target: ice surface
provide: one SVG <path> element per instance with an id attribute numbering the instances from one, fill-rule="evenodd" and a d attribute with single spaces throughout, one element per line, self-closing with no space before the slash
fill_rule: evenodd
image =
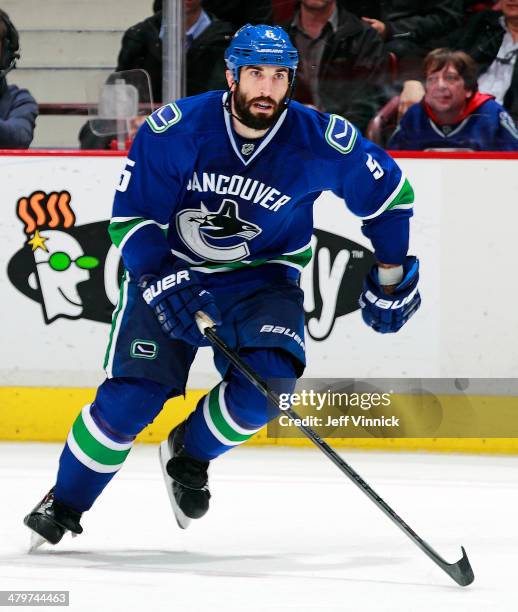
<path id="1" fill-rule="evenodd" d="M 175 523 L 160 472 L 156 446 L 136 445 L 124 466 L 82 522 L 86 533 L 72 540 L 69 533 L 60 544 L 28 555 L 29 533 L 21 520 L 53 483 L 61 445 L 1 443 L 0 450 L 1 503 L 0 508 L 0 590 L 70 590 L 70 609 L 75 611 L 118 610 L 216 611 L 263 611 L 270 610 L 319 611 L 514 611 L 518 609 L 517 551 L 518 457 L 415 454 L 390 454 L 343 451 L 343 456 L 369 483 L 423 538 L 451 563 L 461 558 L 460 544 L 465 545 L 476 576 L 474 585 L 462 589 L 437 567 L 319 452 L 313 449 L 237 448 L 211 464 L 212 507 L 208 515 L 182 532 Z"/>

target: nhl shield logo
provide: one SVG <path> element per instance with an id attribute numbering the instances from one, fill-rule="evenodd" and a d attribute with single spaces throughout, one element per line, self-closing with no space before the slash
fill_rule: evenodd
<path id="1" fill-rule="evenodd" d="M 242 145 L 241 149 L 241 153 L 246 156 L 250 155 L 254 150 L 256 146 L 252 143 L 246 143 Z"/>

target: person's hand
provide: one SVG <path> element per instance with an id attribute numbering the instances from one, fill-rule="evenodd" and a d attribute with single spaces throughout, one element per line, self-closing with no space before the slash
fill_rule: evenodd
<path id="1" fill-rule="evenodd" d="M 197 273 L 189 268 L 187 264 L 179 261 L 169 266 L 160 276 L 152 274 L 144 275 L 140 278 L 138 284 L 144 299 L 148 305 L 153 310 L 163 332 L 172 339 L 182 340 L 195 346 L 208 345 L 207 341 L 200 331 L 196 322 L 196 313 L 200 311 L 206 314 L 216 325 L 221 323 L 221 316 L 211 293 L 204 289 Z"/>
<path id="2" fill-rule="evenodd" d="M 380 285 L 378 273 L 378 265 L 374 265 L 369 272 L 364 282 L 363 290 L 359 299 L 363 319 L 365 323 L 379 333 L 396 333 L 420 307 L 421 300 L 417 285 L 419 278 L 419 260 L 413 256 L 407 256 L 403 266 L 403 280 L 394 287 L 386 288 Z"/>
<path id="3" fill-rule="evenodd" d="M 366 17 L 362 17 L 362 21 L 377 31 L 381 38 L 385 40 L 387 32 L 385 23 L 379 20 Z"/>
<path id="4" fill-rule="evenodd" d="M 410 106 L 421 101 L 425 94 L 425 90 L 423 85 L 420 81 L 414 80 L 405 81 L 399 97 L 398 114 L 398 122 L 399 122 Z"/>

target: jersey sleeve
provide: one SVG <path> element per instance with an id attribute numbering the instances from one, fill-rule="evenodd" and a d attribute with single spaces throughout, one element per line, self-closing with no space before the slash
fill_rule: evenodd
<path id="1" fill-rule="evenodd" d="M 179 161 L 188 157 L 188 153 L 181 150 L 181 142 L 177 142 L 171 135 L 156 133 L 152 126 L 156 124 L 145 124 L 140 128 L 129 152 L 127 161 L 117 186 L 109 232 L 113 243 L 120 249 L 126 269 L 130 272 L 131 277 L 137 279 L 143 274 L 153 273 L 158 274 L 165 264 L 174 261 L 167 239 L 169 221 L 177 203 L 182 183 L 182 169 Z"/>
<path id="2" fill-rule="evenodd" d="M 345 119 L 336 115 L 331 117 L 326 133 L 326 142 L 340 154 L 332 159 L 335 166 L 336 186 L 332 189 L 339 197 L 343 198 L 349 210 L 363 220 L 362 231 L 372 242 L 378 262 L 398 264 L 403 262 L 408 251 L 409 233 L 409 219 L 412 215 L 414 196 L 413 189 L 399 166 L 385 151 L 373 143 L 363 138 L 356 129 Z"/>
<path id="3" fill-rule="evenodd" d="M 511 116 L 502 108 L 498 115 L 498 119 L 499 127 L 496 139 L 496 150 L 509 151 L 518 151 L 518 130 Z"/>

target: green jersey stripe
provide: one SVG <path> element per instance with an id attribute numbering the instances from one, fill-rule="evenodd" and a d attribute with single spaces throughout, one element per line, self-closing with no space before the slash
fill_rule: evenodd
<path id="1" fill-rule="evenodd" d="M 116 343 L 123 316 L 122 315 L 127 304 L 128 274 L 126 271 L 121 280 L 118 303 L 116 308 L 113 313 L 111 326 L 108 344 L 105 355 L 103 367 L 109 379 L 112 377 L 112 369 Z"/>
<path id="2" fill-rule="evenodd" d="M 302 251 L 289 254 L 284 254 L 279 256 L 274 259 L 259 259 L 251 261 L 241 261 L 222 264 L 217 263 L 211 264 L 207 263 L 191 267 L 196 271 L 208 273 L 236 270 L 247 268 L 254 268 L 265 264 L 276 263 L 291 266 L 301 270 L 308 264 L 312 256 L 312 248 L 309 246 Z"/>
<path id="3" fill-rule="evenodd" d="M 158 225 L 166 234 L 169 226 L 168 224 L 159 224 L 155 221 L 142 218 L 127 219 L 129 220 L 119 221 L 112 220 L 108 228 L 108 231 L 112 241 L 115 245 L 117 247 L 122 250 L 123 246 L 132 235 L 139 229 L 147 225 L 153 224 Z"/>
<path id="4" fill-rule="evenodd" d="M 143 223 L 146 220 L 142 218 L 135 218 L 130 220 L 120 221 L 114 221 L 112 220 L 108 228 L 109 234 L 113 243 L 116 247 L 120 247 L 119 246 L 128 232 L 132 229 Z"/>
<path id="5" fill-rule="evenodd" d="M 404 183 L 399 192 L 394 199 L 388 206 L 386 210 L 391 210 L 395 208 L 412 208 L 414 200 L 414 192 L 412 187 L 407 179 L 405 179 Z"/>
<path id="6" fill-rule="evenodd" d="M 412 206 L 414 199 L 414 193 L 412 187 L 406 178 L 403 173 L 396 188 L 376 212 L 361 218 L 364 220 L 368 220 L 377 217 L 387 210 L 403 205 L 410 204 Z"/>

